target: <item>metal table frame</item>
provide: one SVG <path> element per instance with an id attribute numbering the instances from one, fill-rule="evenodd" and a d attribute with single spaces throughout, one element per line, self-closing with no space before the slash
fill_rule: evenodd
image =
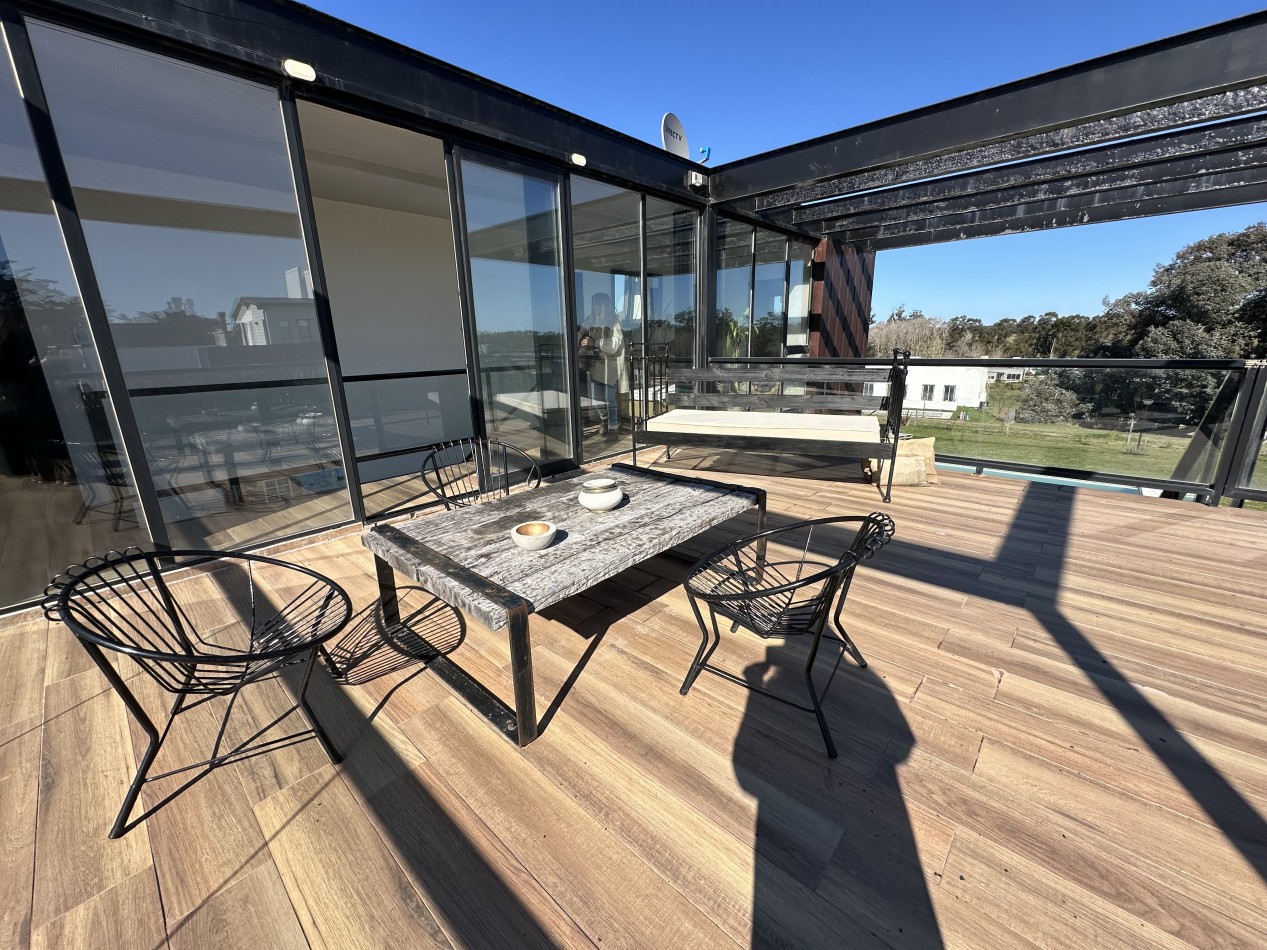
<path id="1" fill-rule="evenodd" d="M 369 527 L 361 538 L 368 548 L 371 534 L 394 548 L 394 554 L 430 571 L 438 573 L 505 611 L 515 703 L 514 710 L 443 654 L 430 661 L 431 669 L 469 704 L 513 742 L 526 747 L 538 734 L 529 622 L 530 614 L 551 604 L 536 604 L 391 525 Z M 610 468 L 669 482 L 726 489 L 733 493 L 750 495 L 757 511 L 758 533 L 766 530 L 766 490 L 617 463 Z M 389 639 L 391 628 L 401 623 L 395 568 L 375 551 L 375 566 L 383 615 Z M 550 489 L 546 486 L 538 492 L 522 494 L 478 507 L 486 511 L 493 507 L 506 507 Z M 596 573 L 586 586 L 593 586 L 626 568 L 622 567 L 610 573 Z M 645 554 L 642 561 L 672 548 L 680 539 Z M 695 532 L 694 537 L 734 516 L 728 515 Z M 415 523 L 425 524 L 425 518 Z"/>

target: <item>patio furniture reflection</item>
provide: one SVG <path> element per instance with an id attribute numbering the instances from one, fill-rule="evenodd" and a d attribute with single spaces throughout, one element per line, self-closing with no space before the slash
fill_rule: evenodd
<path id="1" fill-rule="evenodd" d="M 82 524 L 90 511 L 111 507 L 112 522 L 111 530 L 117 532 L 124 516 L 129 507 L 128 499 L 133 495 L 126 466 L 115 446 L 80 443 L 66 443 L 65 447 L 68 454 L 73 473 L 82 493 L 81 505 L 73 519 L 74 524 Z M 98 490 L 102 490 L 110 497 L 105 502 L 99 502 Z"/>
<path id="2" fill-rule="evenodd" d="M 839 620 L 857 564 L 870 558 L 892 538 L 895 525 L 889 516 L 877 512 L 865 517 L 849 516 L 803 521 L 740 539 L 701 559 L 690 572 L 684 585 L 701 630 L 702 643 L 679 692 L 686 696 L 702 669 L 793 707 L 816 715 L 829 757 L 838 756 L 822 708 L 822 699 L 834 676 L 836 665 L 821 692 L 814 686 L 813 667 L 823 635 L 865 668 L 867 663 Z M 708 663 L 720 642 L 718 615 L 731 621 L 731 633 L 742 625 L 763 638 L 785 638 L 808 634 L 811 638 L 803 676 L 813 705 L 806 706 L 763 688 L 750 677 L 743 677 Z M 858 529 L 837 559 L 823 552 L 841 546 L 831 537 L 840 527 L 858 525 Z M 826 624 L 834 601 L 835 607 L 830 630 Z M 708 623 L 699 604 L 708 605 Z"/>
<path id="3" fill-rule="evenodd" d="M 293 744 L 314 734 L 335 764 L 341 760 L 308 704 L 306 692 L 319 646 L 343 629 L 351 614 L 351 602 L 341 586 L 309 569 L 264 556 L 192 550 L 153 553 L 133 548 L 95 557 L 55 577 L 46 589 L 43 609 L 48 619 L 67 624 L 149 739 L 148 744 L 110 832 L 111 839 L 121 836 L 214 769 L 236 760 Z M 238 695 L 245 686 L 270 678 L 291 664 L 303 664 L 293 706 L 231 747 L 225 735 Z M 148 773 L 177 716 L 218 698 L 227 700 L 209 757 L 152 776 Z M 159 688 L 175 696 L 161 732 L 129 685 L 126 665 L 118 670 L 103 650 L 130 658 Z M 127 820 L 145 783 L 197 770 L 189 780 L 132 821 Z M 301 708 L 310 728 L 267 740 L 262 737 Z M 198 568 L 170 579 L 173 559 L 197 559 Z M 266 596 L 261 585 L 265 579 L 277 595 Z"/>

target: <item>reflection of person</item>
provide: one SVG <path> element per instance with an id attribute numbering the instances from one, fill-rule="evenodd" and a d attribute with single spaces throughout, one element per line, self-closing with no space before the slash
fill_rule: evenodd
<path id="1" fill-rule="evenodd" d="M 609 293 L 600 292 L 593 295 L 591 301 L 590 326 L 582 328 L 579 342 L 583 365 L 589 370 L 589 397 L 601 402 L 605 433 L 611 438 L 617 434 L 619 422 L 618 395 L 629 392 L 628 368 L 624 358 L 624 336 Z"/>

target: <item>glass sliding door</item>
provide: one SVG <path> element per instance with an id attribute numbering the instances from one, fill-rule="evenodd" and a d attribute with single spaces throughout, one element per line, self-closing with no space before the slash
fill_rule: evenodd
<path id="1" fill-rule="evenodd" d="M 573 175 L 571 185 L 572 244 L 575 274 L 578 350 L 577 375 L 580 393 L 584 461 L 615 450 L 619 443 L 620 433 L 629 423 L 630 353 L 643 339 L 643 298 L 641 284 L 640 200 L 639 194 Z"/>
<path id="2" fill-rule="evenodd" d="M 716 292 L 710 356 L 721 357 L 748 356 L 752 295 L 752 258 L 754 227 L 719 217 L 717 224 L 717 265 L 715 281 Z"/>
<path id="3" fill-rule="evenodd" d="M 420 449 L 433 443 L 472 435 L 473 425 L 444 147 L 440 139 L 301 100 L 298 105 L 304 151 L 349 416 L 351 441 L 367 517 L 378 517 L 435 500 L 418 485 Z"/>
<path id="4" fill-rule="evenodd" d="M 787 312 L 786 350 L 788 356 L 807 356 L 809 340 L 809 316 L 813 281 L 812 276 L 816 243 L 791 239 L 789 243 L 789 282 Z"/>
<path id="5" fill-rule="evenodd" d="M 754 303 L 750 355 L 756 357 L 782 357 L 785 339 L 787 239 L 781 234 L 757 228 L 754 247 Z"/>
<path id="6" fill-rule="evenodd" d="M 146 454 L 132 463 L 149 465 L 173 545 L 234 549 L 352 518 L 277 90 L 64 29 L 31 22 L 29 32 L 39 68 Z"/>
<path id="7" fill-rule="evenodd" d="M 652 350 L 665 353 L 676 365 L 691 366 L 694 358 L 696 327 L 696 254 L 699 211 L 647 195 L 646 200 L 646 243 L 648 306 L 642 338 Z"/>
<path id="8" fill-rule="evenodd" d="M 0 40 L 0 608 L 35 599 L 54 574 L 97 553 L 151 541 L 139 517 L 136 493 L 99 363 L 97 342 L 91 333 L 4 43 Z"/>
<path id="9" fill-rule="evenodd" d="M 464 154 L 461 163 L 462 192 L 472 292 L 473 330 L 484 418 L 488 434 L 517 446 L 541 463 L 574 459 L 572 444 L 572 385 L 568 369 L 569 343 L 566 333 L 560 228 L 559 177 L 547 173 L 529 171 Z"/>

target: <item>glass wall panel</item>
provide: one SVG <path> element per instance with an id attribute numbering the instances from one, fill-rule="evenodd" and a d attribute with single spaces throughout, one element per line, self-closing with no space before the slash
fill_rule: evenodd
<path id="1" fill-rule="evenodd" d="M 652 348 L 667 352 L 675 362 L 691 366 L 694 357 L 696 326 L 696 259 L 698 211 L 647 195 L 645 200 L 647 277 L 649 307 L 644 321 L 643 340 Z"/>
<path id="2" fill-rule="evenodd" d="M 816 247 L 815 243 L 794 240 L 789 240 L 789 259 L 788 310 L 786 344 L 788 356 L 808 356 L 808 318 L 811 300 L 813 259 Z"/>
<path id="3" fill-rule="evenodd" d="M 276 90 L 56 27 L 31 23 L 30 34 L 111 326 L 156 483 L 168 486 L 163 508 L 174 541 L 215 546 L 260 541 L 352 517 L 336 439 L 303 435 L 310 428 L 332 433 L 329 390 Z M 263 490 L 260 508 L 246 480 L 277 483 Z M 314 503 L 305 486 L 330 485 Z M 219 490 L 236 477 L 242 490 Z"/>
<path id="4" fill-rule="evenodd" d="M 712 334 L 712 344 L 709 355 L 719 357 L 748 355 L 752 286 L 752 246 L 754 227 L 719 217 L 717 224 L 717 243 L 716 298 Z"/>
<path id="5" fill-rule="evenodd" d="M 352 439 L 359 464 L 376 457 L 374 466 L 357 465 L 358 473 L 372 472 L 373 484 L 361 483 L 363 499 L 375 498 L 378 513 L 398 506 L 386 503 L 385 481 L 404 484 L 418 475 L 417 457 L 403 451 L 446 439 L 472 435 L 473 427 L 444 149 L 440 139 L 301 100 L 298 109 L 327 290 L 348 403 Z M 408 487 L 408 497 L 414 497 L 416 486 Z"/>
<path id="6" fill-rule="evenodd" d="M 575 271 L 579 365 L 578 369 L 584 460 L 611 451 L 629 417 L 630 347 L 643 341 L 643 314 L 641 284 L 640 202 L 639 194 L 575 176 L 571 180 L 573 255 Z"/>
<path id="7" fill-rule="evenodd" d="M 140 521 L 135 492 L 89 328 L 7 54 L 0 45 L 0 608 L 38 597 L 51 577 L 68 565 L 107 550 L 150 541 Z"/>
<path id="8" fill-rule="evenodd" d="M 1182 371 L 1109 368 L 1075 368 L 1027 371 L 1023 382 L 987 381 L 988 371 L 980 366 L 913 367 L 908 378 L 903 432 L 917 437 L 935 437 L 938 456 L 958 456 L 980 462 L 1001 461 L 1109 474 L 1207 483 L 1214 479 L 1221 447 L 1229 436 L 1231 410 L 1240 384 L 1240 375 L 1223 371 Z M 954 398 L 940 403 L 931 401 L 946 394 Z"/>
<path id="9" fill-rule="evenodd" d="M 757 357 L 780 357 L 784 355 L 785 287 L 787 248 L 788 241 L 784 235 L 757 228 L 755 244 L 754 288 L 753 292 L 754 304 L 750 355 Z"/>
<path id="10" fill-rule="evenodd" d="M 473 292 L 473 309 L 487 432 L 519 447 L 540 462 L 572 458 L 570 406 L 559 237 L 558 181 L 554 178 L 507 170 L 464 158 L 462 165 L 462 182 Z"/>
<path id="11" fill-rule="evenodd" d="M 353 441 L 358 458 L 469 436 L 471 432 L 467 377 L 463 375 L 435 376 L 365 381 L 349 381 L 345 385 Z"/>

